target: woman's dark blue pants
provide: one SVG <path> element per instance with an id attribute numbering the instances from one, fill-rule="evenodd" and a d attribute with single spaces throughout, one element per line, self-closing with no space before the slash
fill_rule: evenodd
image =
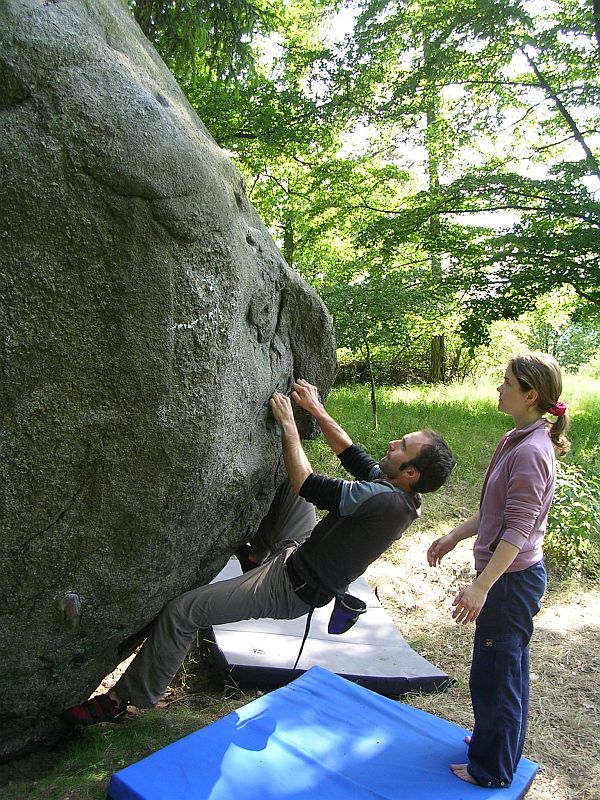
<path id="1" fill-rule="evenodd" d="M 503 574 L 490 591 L 476 623 L 473 656 L 469 683 L 475 722 L 468 754 L 469 762 L 468 771 L 480 785 L 492 787 L 509 786 L 522 753 L 527 725 L 529 692 L 529 643 L 533 630 L 533 616 L 540 610 L 540 602 L 546 587 L 545 563 L 541 561 L 527 569 Z"/>

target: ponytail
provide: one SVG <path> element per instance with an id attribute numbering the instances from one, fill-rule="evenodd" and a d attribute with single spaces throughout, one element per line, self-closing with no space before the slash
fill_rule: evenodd
<path id="1" fill-rule="evenodd" d="M 562 456 L 570 450 L 570 443 L 565 434 L 568 427 L 568 418 L 566 414 L 566 404 L 559 400 L 562 390 L 562 378 L 559 364 L 553 356 L 540 352 L 532 352 L 513 357 L 509 362 L 509 366 L 519 383 L 522 390 L 535 389 L 538 395 L 537 408 L 541 414 L 549 414 L 555 417 L 554 423 L 547 419 L 547 429 L 557 455 Z"/>
<path id="2" fill-rule="evenodd" d="M 564 456 L 570 449 L 571 445 L 569 440 L 565 435 L 569 425 L 569 420 L 566 414 L 560 416 L 553 422 L 548 421 L 548 432 L 556 452 L 557 456 Z"/>

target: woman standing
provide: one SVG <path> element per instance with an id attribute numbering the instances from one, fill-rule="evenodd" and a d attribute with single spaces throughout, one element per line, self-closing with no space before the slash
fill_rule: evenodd
<path id="1" fill-rule="evenodd" d="M 533 617 L 539 610 L 546 583 L 542 546 L 556 479 L 555 451 L 560 456 L 568 451 L 566 405 L 558 400 L 562 390 L 560 367 L 553 357 L 543 353 L 530 353 L 510 359 L 499 392 L 498 410 L 512 416 L 515 427 L 502 437 L 485 475 L 478 513 L 432 543 L 427 554 L 429 566 L 435 566 L 462 540 L 478 534 L 474 547 L 476 578 L 471 584 L 460 589 L 453 601 L 453 618 L 460 624 L 476 621 L 473 656 L 469 682 L 475 722 L 472 736 L 468 738 L 468 763 L 449 765 L 455 775 L 462 780 L 488 787 L 509 787 L 522 753 L 527 722 L 529 687 L 529 643 L 533 629 Z M 554 422 L 545 418 L 545 414 L 553 415 Z"/>

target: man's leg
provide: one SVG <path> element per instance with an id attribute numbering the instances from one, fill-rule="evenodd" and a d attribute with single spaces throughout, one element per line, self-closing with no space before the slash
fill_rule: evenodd
<path id="1" fill-rule="evenodd" d="M 292 619 L 307 613 L 310 608 L 294 592 L 284 567 L 285 561 L 293 550 L 289 549 L 259 567 L 238 577 L 201 587 L 184 594 L 167 604 L 157 619 L 143 647 L 113 689 L 113 695 L 140 707 L 152 707 L 158 700 L 182 663 L 198 629 L 245 619 L 266 617 L 280 619 Z"/>
<path id="2" fill-rule="evenodd" d="M 299 545 L 309 536 L 317 522 L 314 506 L 293 492 L 287 479 L 277 488 L 269 510 L 261 522 L 258 529 L 252 538 L 249 546 L 243 546 L 236 551 L 237 555 L 244 570 L 251 569 L 255 566 L 264 562 L 269 556 L 285 547 L 287 543 L 294 541 Z"/>
<path id="3" fill-rule="evenodd" d="M 272 552 L 284 550 L 290 540 L 300 544 L 309 536 L 316 523 L 315 507 L 293 493 L 287 481 L 278 487 L 271 508 L 258 533 L 257 545 L 265 550 L 255 563 L 248 562 L 244 571 L 251 570 L 252 574 L 246 582 L 246 575 L 193 590 L 168 604 L 153 625 L 147 641 L 122 677 L 109 693 L 98 697 L 99 706 L 91 717 L 87 701 L 64 712 L 65 718 L 74 723 L 92 724 L 103 719 L 115 718 L 124 710 L 127 700 L 140 707 L 150 707 L 155 704 L 184 659 L 197 629 L 217 624 L 249 618 L 294 618 L 307 613 L 309 608 L 293 591 L 279 558 L 263 563 L 260 570 L 254 568 Z M 284 560 L 290 554 L 290 550 L 283 555 Z M 271 568 L 271 562 L 279 562 Z"/>

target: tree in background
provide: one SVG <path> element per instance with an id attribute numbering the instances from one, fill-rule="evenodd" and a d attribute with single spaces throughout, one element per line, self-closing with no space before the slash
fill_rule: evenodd
<path id="1" fill-rule="evenodd" d="M 437 271 L 448 288 L 454 284 L 466 314 L 461 328 L 472 344 L 484 340 L 488 326 L 494 319 L 513 318 L 534 305 L 539 296 L 561 285 L 571 285 L 583 301 L 578 310 L 580 316 L 598 304 L 598 206 L 592 190 L 598 175 L 592 144 L 598 142 L 598 70 L 589 68 L 598 61 L 598 13 L 594 6 L 562 2 L 543 12 L 538 4 L 511 2 L 394 3 L 376 0 L 363 4 L 356 31 L 348 45 L 348 63 L 359 64 L 352 90 L 362 111 L 379 131 L 386 130 L 397 162 L 413 159 L 429 177 L 429 184 L 405 200 L 405 207 L 386 217 L 387 225 L 379 225 L 386 248 L 392 238 L 400 249 L 409 238 L 419 234 L 425 250 L 441 253 L 445 268 Z M 487 211 L 487 228 L 469 223 Z M 502 228 L 491 224 L 500 211 L 505 216 Z M 404 212 L 412 210 L 412 230 Z"/>
<path id="2" fill-rule="evenodd" d="M 563 285 L 579 298 L 570 308 L 572 331 L 596 325 L 600 297 L 598 205 L 593 189 L 598 186 L 600 16 L 597 3 L 560 0 L 546 7 L 526 0 L 442 0 L 434 5 L 411 1 L 371 0 L 355 3 L 356 25 L 342 48 L 330 31 L 338 6 L 335 2 L 220 2 L 131 0 L 132 11 L 169 66 L 218 142 L 230 150 L 246 177 L 251 199 L 279 241 L 286 259 L 322 292 L 333 314 L 340 343 L 366 358 L 366 345 L 352 336 L 352 326 L 344 323 L 352 304 L 366 334 L 372 368 L 374 352 L 408 352 L 426 339 L 433 343 L 428 378 L 441 379 L 463 374 L 461 355 L 485 340 L 493 319 L 513 319 L 536 308 L 538 299 Z M 384 330 L 402 332 L 396 344 Z"/>
<path id="3" fill-rule="evenodd" d="M 130 0 L 129 4 L 135 19 L 164 60 L 200 117 L 221 146 L 230 149 L 244 162 L 269 163 L 268 154 L 276 154 L 289 145 L 310 145 L 314 139 L 315 130 L 330 123 L 328 106 L 319 103 L 314 94 L 299 85 L 302 80 L 314 80 L 322 63 L 330 58 L 329 50 L 319 46 L 314 34 L 334 5 L 334 0 L 292 0 L 184 0 L 174 3 L 169 0 Z"/>

